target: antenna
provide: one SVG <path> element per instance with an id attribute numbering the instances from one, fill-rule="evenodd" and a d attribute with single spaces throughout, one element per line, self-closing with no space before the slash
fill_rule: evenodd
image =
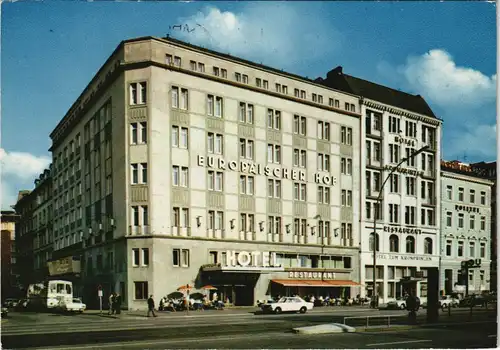
<path id="1" fill-rule="evenodd" d="M 463 160 L 464 158 L 464 163 L 466 163 L 467 158 L 466 151 L 464 151 L 464 155 Z"/>

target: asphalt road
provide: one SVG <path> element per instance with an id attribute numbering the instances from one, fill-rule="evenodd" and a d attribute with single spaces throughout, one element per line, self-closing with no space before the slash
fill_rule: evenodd
<path id="1" fill-rule="evenodd" d="M 279 345 L 268 341 L 283 338 L 284 347 L 292 347 L 286 342 L 291 341 L 295 347 L 333 347 L 331 342 L 327 336 L 325 342 L 307 346 L 307 342 L 317 338 L 322 339 L 326 336 L 303 337 L 302 335 L 290 334 L 292 328 L 296 327 L 335 322 L 342 322 L 345 316 L 382 315 L 394 315 L 391 324 L 408 322 L 403 311 L 381 311 L 366 309 L 345 308 L 347 309 L 321 309 L 305 314 L 257 315 L 247 312 L 202 312 L 196 313 L 163 315 L 157 318 L 149 318 L 132 316 L 118 319 L 88 315 L 60 316 L 24 314 L 12 314 L 11 318 L 2 322 L 2 343 L 5 348 L 32 348 L 39 347 L 52 348 L 72 345 L 71 348 L 80 345 L 86 348 L 120 348 L 124 346 L 136 346 L 137 349 L 157 347 L 162 348 L 184 348 L 189 347 L 200 348 L 234 348 L 249 347 L 249 339 L 253 339 L 250 347 L 275 347 Z M 473 315 L 475 321 L 497 321 L 485 312 L 476 311 Z M 470 318 L 467 312 L 455 310 L 452 319 L 456 322 L 466 321 Z M 358 334 L 342 334 L 334 337 L 353 336 L 357 338 Z M 207 342 L 213 345 L 199 345 L 198 341 Z M 420 312 L 420 323 L 426 316 Z M 350 347 L 361 347 L 358 342 Z M 343 341 L 349 342 L 348 338 L 339 338 Z M 374 318 L 369 323 L 374 325 Z M 423 344 L 415 343 L 420 348 Z"/>

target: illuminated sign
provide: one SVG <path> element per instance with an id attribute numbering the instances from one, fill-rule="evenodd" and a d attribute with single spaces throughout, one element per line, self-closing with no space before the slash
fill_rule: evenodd
<path id="1" fill-rule="evenodd" d="M 423 171 L 412 169 L 404 168 L 400 168 L 400 167 L 396 169 L 393 171 L 403 174 L 417 176 L 421 176 L 425 173 Z M 395 168 L 394 166 L 386 165 L 383 168 L 384 170 L 391 171 Z"/>
<path id="2" fill-rule="evenodd" d="M 393 227 L 389 226 L 384 226 L 384 232 L 395 233 L 414 234 L 421 234 L 422 232 L 422 230 L 414 228 Z"/>
<path id="3" fill-rule="evenodd" d="M 225 159 L 212 156 L 207 156 L 197 155 L 197 162 L 198 166 L 223 170 L 237 171 L 254 175 L 263 175 L 267 177 L 274 177 L 280 179 L 289 179 L 289 180 L 306 182 L 306 171 L 286 168 L 274 168 L 266 165 L 258 164 L 246 161 L 226 161 Z M 337 181 L 336 177 L 319 173 L 315 173 L 313 177 L 315 183 L 327 185 L 336 185 Z"/>

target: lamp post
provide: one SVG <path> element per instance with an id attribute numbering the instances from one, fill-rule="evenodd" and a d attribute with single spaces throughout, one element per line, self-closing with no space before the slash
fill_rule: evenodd
<path id="1" fill-rule="evenodd" d="M 384 187 L 386 183 L 394 172 L 405 162 L 415 157 L 419 154 L 428 149 L 430 147 L 426 145 L 407 157 L 403 158 L 395 167 L 393 167 L 387 176 L 384 180 L 379 191 L 376 201 L 375 206 L 374 220 L 373 243 L 373 290 L 374 304 L 374 308 L 378 308 L 378 295 L 376 279 L 376 271 L 377 265 L 376 267 L 377 258 L 376 260 L 377 246 L 378 241 L 377 238 L 377 230 L 376 226 L 377 218 L 377 214 L 381 211 L 380 204 L 381 198 L 383 191 Z"/>

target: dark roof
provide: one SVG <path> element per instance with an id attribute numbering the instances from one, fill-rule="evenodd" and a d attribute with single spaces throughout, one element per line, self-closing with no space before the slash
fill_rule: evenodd
<path id="1" fill-rule="evenodd" d="M 349 75 L 343 73 L 342 67 L 339 66 L 327 73 L 326 79 L 318 78 L 314 81 L 328 87 L 364 97 L 380 102 L 438 119 L 422 96 L 418 95 L 413 95 L 397 90 Z"/>

